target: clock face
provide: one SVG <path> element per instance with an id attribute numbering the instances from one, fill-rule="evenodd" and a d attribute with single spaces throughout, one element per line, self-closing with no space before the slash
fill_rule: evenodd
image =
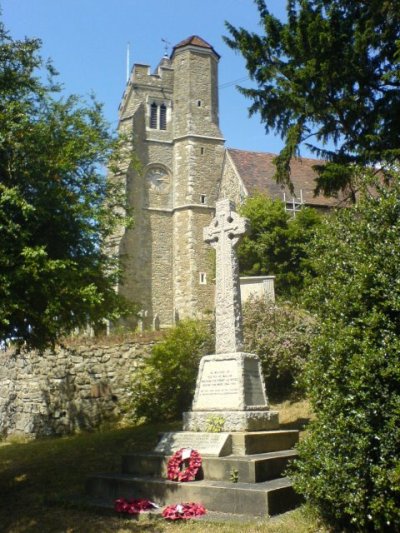
<path id="1" fill-rule="evenodd" d="M 147 179 L 150 185 L 150 189 L 156 192 L 163 193 L 168 192 L 170 183 L 170 179 L 169 175 L 163 168 L 159 167 L 152 167 L 147 173 Z"/>

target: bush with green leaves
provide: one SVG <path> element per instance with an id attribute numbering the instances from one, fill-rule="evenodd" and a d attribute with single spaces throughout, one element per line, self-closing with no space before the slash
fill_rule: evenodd
<path id="1" fill-rule="evenodd" d="M 291 217 L 285 210 L 283 202 L 277 199 L 273 200 L 261 193 L 246 199 L 240 208 L 240 214 L 250 220 L 250 231 L 243 239 L 238 248 L 240 271 L 242 275 L 276 275 L 275 283 L 278 296 L 287 297 L 293 300 L 299 300 L 305 277 L 313 271 L 308 258 L 308 244 L 314 236 L 315 230 L 321 222 L 321 215 L 312 208 L 304 208 L 296 214 L 295 218 Z"/>
<path id="2" fill-rule="evenodd" d="M 167 332 L 164 340 L 153 347 L 151 355 L 134 374 L 132 384 L 132 401 L 131 406 L 133 419 L 137 420 L 144 417 L 147 421 L 172 420 L 181 419 L 182 412 L 190 409 L 194 393 L 200 358 L 204 355 L 214 352 L 214 341 L 210 325 L 204 322 L 192 320 L 184 320 Z"/>
<path id="3" fill-rule="evenodd" d="M 319 315 L 319 329 L 313 342 L 309 362 L 306 368 L 306 384 L 316 417 L 306 438 L 299 446 L 300 457 L 292 473 L 295 485 L 332 525 L 341 530 L 368 531 L 400 531 L 400 251 L 400 175 L 397 182 L 386 188 L 378 186 L 374 195 L 365 193 L 356 207 L 340 211 L 323 225 L 313 246 L 312 255 L 317 275 L 308 291 L 308 306 Z"/>
<path id="4" fill-rule="evenodd" d="M 114 255 L 110 237 L 128 222 L 125 190 L 121 181 L 106 180 L 103 170 L 105 163 L 117 171 L 123 161 L 122 140 L 111 133 L 102 113 L 101 106 L 95 100 L 88 102 L 75 96 L 62 97 L 61 88 L 56 82 L 54 68 L 40 56 L 41 41 L 34 39 L 14 40 L 0 23 L 0 299 L 0 346 L 12 340 L 19 347 L 43 349 L 78 328 L 85 328 L 89 322 L 96 328 L 106 319 L 113 320 L 136 311 L 114 291 L 121 278 L 118 258 Z M 126 158 L 134 155 L 125 151 Z"/>
<path id="5" fill-rule="evenodd" d="M 301 376 L 310 351 L 310 344 L 315 326 L 315 320 L 308 312 L 289 303 L 276 306 L 261 299 L 251 299 L 243 307 L 244 345 L 246 351 L 257 354 L 261 361 L 268 396 L 275 401 L 290 397 L 294 394 L 301 394 Z"/>

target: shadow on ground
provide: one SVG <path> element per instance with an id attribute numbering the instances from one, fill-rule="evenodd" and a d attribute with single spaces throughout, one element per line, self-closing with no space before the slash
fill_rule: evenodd
<path id="1" fill-rule="evenodd" d="M 305 429 L 311 421 L 311 416 L 310 418 L 300 417 L 293 421 L 285 423 L 281 423 L 280 425 L 280 429 L 284 429 L 288 430 L 293 429 L 299 430 L 301 431 Z"/>

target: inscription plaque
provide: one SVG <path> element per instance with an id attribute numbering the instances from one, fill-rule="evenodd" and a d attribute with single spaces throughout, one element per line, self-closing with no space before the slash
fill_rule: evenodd
<path id="1" fill-rule="evenodd" d="M 257 357 L 251 354 L 240 353 L 223 356 L 205 356 L 201 361 L 197 386 L 193 406 L 193 411 L 223 411 L 258 409 L 264 409 L 268 407 L 261 370 L 261 366 Z"/>
<path id="2" fill-rule="evenodd" d="M 204 362 L 199 389 L 195 403 L 195 409 L 208 409 L 217 407 L 220 409 L 234 409 L 239 407 L 238 402 L 241 396 L 240 391 L 241 388 L 238 363 L 235 359 L 223 360 L 214 360 L 210 359 Z"/>
<path id="3" fill-rule="evenodd" d="M 182 432 L 170 432 L 164 433 L 154 450 L 161 453 L 172 454 L 182 448 L 191 448 L 196 450 L 203 455 L 222 456 L 231 454 L 231 437 L 229 433 Z"/>

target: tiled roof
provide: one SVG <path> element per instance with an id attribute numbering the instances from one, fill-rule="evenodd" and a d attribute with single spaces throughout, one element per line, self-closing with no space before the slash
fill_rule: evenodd
<path id="1" fill-rule="evenodd" d="M 206 48 L 213 51 L 218 57 L 220 57 L 219 55 L 210 44 L 200 37 L 195 35 L 193 35 L 189 37 L 178 43 L 178 44 L 174 46 L 172 54 L 173 54 L 176 49 L 191 45 L 203 48 Z"/>
<path id="2" fill-rule="evenodd" d="M 234 149 L 228 149 L 228 152 L 249 194 L 251 195 L 257 192 L 261 192 L 266 193 L 269 197 L 283 199 L 283 194 L 285 191 L 287 201 L 293 199 L 288 187 L 276 183 L 273 177 L 276 170 L 273 160 L 276 156 L 276 154 L 246 151 Z M 322 162 L 321 160 L 306 158 L 298 158 L 291 161 L 291 178 L 294 188 L 295 198 L 300 199 L 300 191 L 302 191 L 303 203 L 310 205 L 327 207 L 331 207 L 341 203 L 341 198 L 329 198 L 321 195 L 314 197 L 315 182 L 316 174 L 312 167 L 317 164 Z"/>

